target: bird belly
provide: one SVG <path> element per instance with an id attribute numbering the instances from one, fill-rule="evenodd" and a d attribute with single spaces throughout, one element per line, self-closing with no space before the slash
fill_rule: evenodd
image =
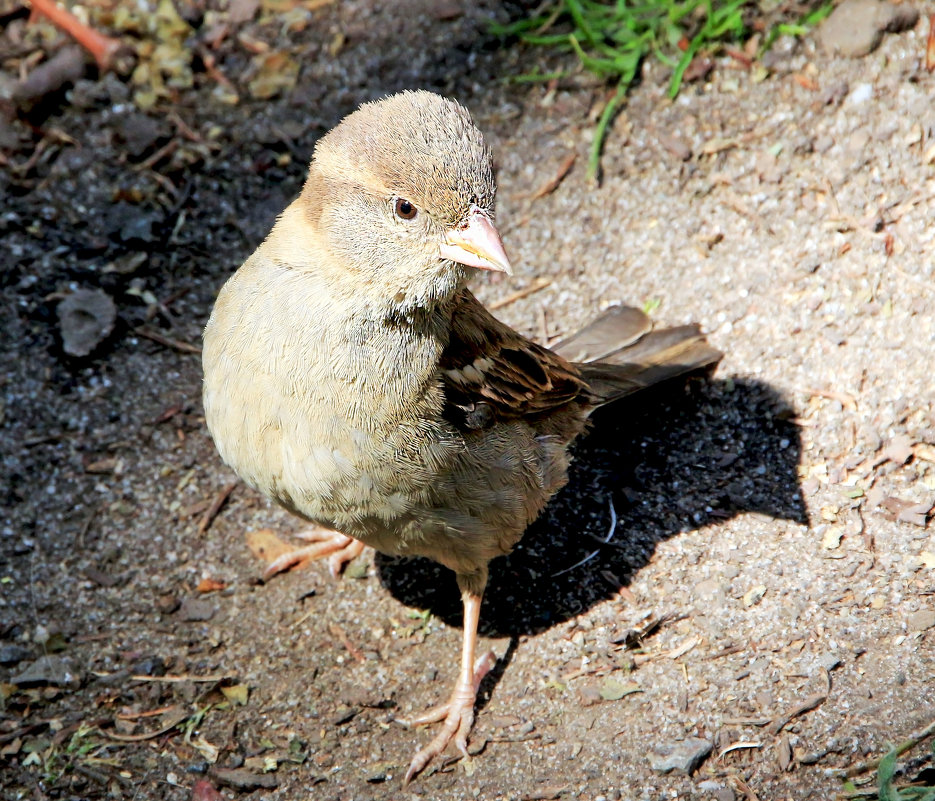
<path id="1" fill-rule="evenodd" d="M 324 316 L 321 292 L 311 300 L 283 290 L 285 276 L 267 293 L 252 294 L 248 303 L 268 303 L 274 293 L 276 314 L 243 313 L 249 308 L 234 276 L 222 293 L 205 334 L 204 404 L 207 424 L 222 457 L 247 483 L 298 515 L 346 533 L 384 552 L 428 556 L 456 570 L 507 553 L 565 478 L 565 441 L 540 435 L 525 421 L 501 423 L 480 431 L 459 431 L 442 416 L 446 397 L 437 370 L 442 344 L 431 330 L 364 331 L 333 321 L 327 327 L 313 324 Z M 276 323 L 259 328 L 257 320 Z"/>

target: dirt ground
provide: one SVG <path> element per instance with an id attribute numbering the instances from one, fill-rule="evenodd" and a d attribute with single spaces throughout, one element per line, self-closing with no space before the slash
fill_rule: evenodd
<path id="1" fill-rule="evenodd" d="M 252 20 L 217 48 L 218 65 L 236 79 L 259 37 L 290 53 L 300 67 L 295 85 L 272 98 L 219 102 L 216 79 L 201 69 L 193 85 L 144 114 L 115 75 L 85 79 L 32 130 L 23 120 L 4 124 L 1 180 L 3 528 L 0 532 L 0 781 L 5 799 L 211 799 L 214 786 L 227 798 L 313 799 L 830 799 L 844 788 L 840 772 L 876 758 L 935 719 L 935 229 L 935 76 L 923 66 L 931 3 L 919 3 L 924 20 L 862 59 L 827 56 L 814 38 L 780 41 L 758 70 L 724 55 L 709 75 L 669 102 L 664 69 L 652 66 L 612 127 L 599 188 L 584 173 L 592 121 L 605 90 L 580 74 L 552 86 L 502 83 L 502 77 L 557 63 L 539 52 L 501 45 L 485 31 L 508 12 L 490 3 L 326 3 L 297 26 Z M 482 688 L 470 762 L 438 761 L 407 789 L 400 782 L 413 750 L 430 736 L 395 722 L 444 698 L 453 679 L 461 635 L 454 578 L 430 563 L 366 556 L 338 582 L 319 564 L 265 582 L 245 536 L 268 528 L 284 541 L 300 524 L 239 484 L 214 515 L 209 507 L 234 481 L 207 438 L 200 403 L 199 337 L 216 292 L 298 191 L 315 140 L 361 101 L 408 87 L 432 88 L 466 102 L 490 140 L 500 169 L 498 218 L 517 275 L 497 283 L 479 279 L 475 289 L 508 323 L 540 339 L 566 335 L 613 301 L 648 306 L 659 323 L 700 322 L 726 356 L 713 377 L 669 387 L 604 415 L 594 435 L 580 445 L 571 481 L 513 555 L 495 563 L 483 613 L 482 640 L 500 659 Z M 59 318 L 61 300 L 77 288 L 103 290 L 117 305 L 113 332 L 86 358 L 64 353 Z M 931 779 L 935 765 L 929 742 L 905 755 L 899 777 Z M 689 774 L 662 771 L 671 748 L 711 753 Z M 578 160 L 553 192 L 536 197 L 573 153 Z M 546 286 L 512 301 L 539 278 Z"/>

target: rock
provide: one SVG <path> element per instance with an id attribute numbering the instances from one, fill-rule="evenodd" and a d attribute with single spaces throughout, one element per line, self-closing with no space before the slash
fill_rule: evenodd
<path id="1" fill-rule="evenodd" d="M 130 97 L 130 84 L 124 83 L 115 72 L 111 71 L 92 79 L 82 78 L 76 81 L 71 89 L 66 93 L 66 97 L 72 105 L 84 110 L 91 110 L 108 106 L 119 106 L 127 102 Z"/>
<path id="2" fill-rule="evenodd" d="M 581 706 L 591 706 L 600 703 L 602 699 L 599 689 L 593 685 L 587 685 L 578 690 L 579 702 Z"/>
<path id="3" fill-rule="evenodd" d="M 71 89 L 66 93 L 66 97 L 73 106 L 82 110 L 88 110 L 105 107 L 110 99 L 106 88 L 97 80 L 81 78 L 75 81 Z"/>
<path id="4" fill-rule="evenodd" d="M 825 653 L 819 657 L 818 662 L 821 667 L 830 672 L 843 664 L 840 657 L 833 653 Z"/>
<path id="5" fill-rule="evenodd" d="M 698 783 L 697 789 L 706 794 L 716 801 L 735 801 L 735 795 L 731 788 L 717 781 L 711 780 L 706 780 Z"/>
<path id="6" fill-rule="evenodd" d="M 335 714 L 330 719 L 331 724 L 335 726 L 342 725 L 351 721 L 358 714 L 359 710 L 353 707 L 349 707 L 342 704 L 338 708 Z"/>
<path id="7" fill-rule="evenodd" d="M 80 677 L 73 671 L 69 662 L 64 658 L 54 655 L 45 655 L 30 664 L 18 675 L 11 677 L 10 683 L 20 687 L 29 687 L 50 685 L 77 688 L 81 683 Z"/>
<path id="8" fill-rule="evenodd" d="M 679 161 L 688 161 L 692 155 L 692 149 L 690 144 L 686 141 L 678 136 L 660 132 L 657 137 L 660 144 Z"/>
<path id="9" fill-rule="evenodd" d="M 823 47 L 829 52 L 854 57 L 867 55 L 879 46 L 884 33 L 904 31 L 914 26 L 919 19 L 919 11 L 908 4 L 897 5 L 879 0 L 844 0 L 821 25 L 819 34 Z"/>
<path id="10" fill-rule="evenodd" d="M 157 239 L 157 229 L 162 220 L 156 215 L 139 210 L 135 213 L 128 216 L 118 233 L 118 240 L 124 244 L 137 246 L 153 244 Z"/>
<path id="11" fill-rule="evenodd" d="M 912 631 L 924 631 L 935 626 L 935 610 L 925 609 L 908 615 L 906 621 L 907 627 Z"/>
<path id="12" fill-rule="evenodd" d="M 192 622 L 199 622 L 211 620 L 215 613 L 215 607 L 210 601 L 189 597 L 181 603 L 179 611 L 182 620 Z"/>
<path id="13" fill-rule="evenodd" d="M 242 768 L 229 769 L 223 768 L 213 768 L 209 774 L 218 784 L 228 786 L 236 790 L 275 789 L 279 784 L 279 779 L 273 774 L 258 774 Z"/>
<path id="14" fill-rule="evenodd" d="M 83 76 L 86 66 L 84 51 L 80 46 L 70 44 L 61 48 L 52 56 L 29 71 L 26 77 L 16 83 L 12 88 L 10 99 L 24 112 L 29 113 L 46 98 L 59 92 Z"/>
<path id="15" fill-rule="evenodd" d="M 712 751 L 713 746 L 710 741 L 695 737 L 690 737 L 682 741 L 657 745 L 652 748 L 648 755 L 651 768 L 657 773 L 666 774 L 674 772 L 686 775 L 690 775 Z"/>
<path id="16" fill-rule="evenodd" d="M 0 647 L 0 665 L 8 666 L 17 664 L 25 659 L 29 658 L 32 654 L 25 648 L 16 644 L 6 644 Z"/>
<path id="17" fill-rule="evenodd" d="M 2 115 L 0 115 L 0 149 L 14 151 L 19 148 L 21 141 L 20 130 L 13 125 L 12 121 L 7 119 Z M 2 96 L 3 90 L 3 86 L 0 82 L 0 96 Z"/>
<path id="18" fill-rule="evenodd" d="M 91 683 L 91 687 L 120 687 L 128 680 L 131 675 L 130 669 L 125 668 L 121 668 L 105 675 L 95 676 Z"/>
<path id="19" fill-rule="evenodd" d="M 99 586 L 106 588 L 116 586 L 121 584 L 122 579 L 118 576 L 110 574 L 93 566 L 89 566 L 83 571 L 86 578 Z"/>
<path id="20" fill-rule="evenodd" d="M 155 602 L 155 606 L 158 611 L 163 614 L 170 614 L 178 610 L 181 605 L 181 602 L 178 597 L 173 594 L 167 594 L 157 598 Z"/>
<path id="21" fill-rule="evenodd" d="M 224 801 L 224 796 L 216 790 L 210 782 L 203 779 L 198 779 L 195 783 L 192 789 L 191 797 L 192 801 Z"/>
<path id="22" fill-rule="evenodd" d="M 722 608 L 726 603 L 726 590 L 722 582 L 715 578 L 709 578 L 702 581 L 695 585 L 693 592 L 694 600 L 697 608 L 701 611 L 708 611 L 712 609 Z"/>
<path id="23" fill-rule="evenodd" d="M 112 240 L 136 249 L 143 249 L 157 242 L 159 238 L 159 232 L 164 222 L 164 214 L 156 209 L 146 209 L 139 205 L 123 202 L 118 202 L 111 205 L 107 213 L 104 223 L 108 235 Z"/>
<path id="24" fill-rule="evenodd" d="M 157 676 L 161 676 L 165 675 L 166 671 L 164 660 L 158 656 L 148 656 L 134 662 L 129 668 L 131 673 L 135 675 Z"/>
<path id="25" fill-rule="evenodd" d="M 847 103 L 854 105 L 859 105 L 866 102 L 872 98 L 873 94 L 873 86 L 869 83 L 861 83 L 847 96 Z"/>
<path id="26" fill-rule="evenodd" d="M 127 151 L 132 158 L 139 158 L 153 150 L 157 143 L 162 139 L 168 136 L 169 130 L 162 122 L 142 113 L 131 113 L 118 117 L 115 121 L 116 133 L 126 146 Z"/>
<path id="27" fill-rule="evenodd" d="M 80 357 L 87 356 L 101 344 L 111 333 L 116 319 L 116 307 L 112 298 L 106 293 L 100 290 L 78 289 L 59 303 L 56 311 L 58 316 L 64 351 L 71 356 Z"/>

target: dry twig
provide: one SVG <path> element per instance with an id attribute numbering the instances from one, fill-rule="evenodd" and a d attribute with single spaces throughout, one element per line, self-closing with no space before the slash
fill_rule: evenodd
<path id="1" fill-rule="evenodd" d="M 358 662 L 364 662 L 365 658 L 362 652 L 353 645 L 342 628 L 336 624 L 329 624 L 329 630 L 334 636 L 340 640 L 342 644 L 351 656 Z"/>
<path id="2" fill-rule="evenodd" d="M 572 152 L 562 162 L 556 174 L 537 189 L 529 198 L 534 201 L 541 198 L 553 192 L 568 174 L 573 166 L 576 159 L 576 153 Z"/>
<path id="3" fill-rule="evenodd" d="M 155 682 L 178 683 L 190 682 L 197 683 L 216 683 L 234 678 L 229 674 L 200 675 L 184 674 L 182 675 L 164 675 L 160 676 L 140 675 L 131 675 L 131 679 L 135 681 Z"/>
<path id="4" fill-rule="evenodd" d="M 197 530 L 199 534 L 204 534 L 208 529 L 224 504 L 236 487 L 238 482 L 234 481 L 227 485 L 217 493 L 209 508 L 199 522 Z"/>
<path id="5" fill-rule="evenodd" d="M 122 734 L 104 729 L 101 730 L 102 734 L 110 739 L 128 743 L 139 742 L 153 739 L 169 732 L 189 716 L 184 710 L 179 710 L 170 717 L 166 724 L 153 731 L 134 735 L 130 734 Z"/>
<path id="6" fill-rule="evenodd" d="M 827 699 L 827 694 L 823 693 L 816 693 L 808 697 L 793 707 L 782 715 L 774 719 L 767 730 L 772 735 L 776 735 L 792 720 L 800 715 L 817 707 Z"/>
<path id="7" fill-rule="evenodd" d="M 169 338 L 157 332 L 141 327 L 137 327 L 133 331 L 138 335 L 169 348 L 185 353 L 200 355 L 202 350 L 198 347 L 182 341 Z"/>
<path id="8" fill-rule="evenodd" d="M 552 282 L 551 278 L 539 277 L 534 280 L 526 287 L 511 293 L 504 297 L 489 304 L 488 309 L 492 311 L 502 308 L 543 289 L 549 286 Z"/>

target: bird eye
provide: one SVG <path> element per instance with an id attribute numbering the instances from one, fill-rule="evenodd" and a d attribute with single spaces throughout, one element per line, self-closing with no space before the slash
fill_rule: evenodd
<path id="1" fill-rule="evenodd" d="M 398 198 L 395 203 L 395 212 L 398 217 L 404 220 L 411 220 L 417 215 L 417 208 L 409 201 L 402 198 Z"/>

